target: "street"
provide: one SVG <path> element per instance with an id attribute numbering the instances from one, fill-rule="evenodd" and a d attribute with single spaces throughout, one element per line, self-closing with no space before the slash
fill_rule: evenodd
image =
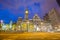
<path id="1" fill-rule="evenodd" d="M 25 32 L 26 33 L 0 33 L 0 40 L 59 40 L 60 38 L 60 33 L 53 33 L 41 32 L 33 32 L 29 33 Z"/>

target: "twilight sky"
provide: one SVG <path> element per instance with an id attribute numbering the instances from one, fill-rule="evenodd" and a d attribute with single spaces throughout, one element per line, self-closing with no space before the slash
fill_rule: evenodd
<path id="1" fill-rule="evenodd" d="M 56 1 L 57 0 L 0 0 L 0 20 L 4 20 L 5 23 L 9 23 L 10 19 L 11 20 L 14 22 L 16 22 L 19 16 L 20 17 L 24 18 L 25 13 L 24 15 L 26 9 L 30 10 L 29 11 L 29 18 L 31 19 L 34 15 L 35 14 L 37 13 L 40 18 L 43 18 L 44 14 L 49 12 L 52 8 L 56 8 L 56 10 L 60 13 L 59 11 L 60 9 Z"/>

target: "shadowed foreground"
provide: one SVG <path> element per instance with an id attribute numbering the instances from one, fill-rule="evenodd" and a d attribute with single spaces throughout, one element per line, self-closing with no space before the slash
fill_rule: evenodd
<path id="1" fill-rule="evenodd" d="M 60 40 L 60 33 L 47 33 L 43 32 L 45 33 L 41 32 L 29 33 L 25 32 L 27 33 L 0 33 L 0 40 Z"/>

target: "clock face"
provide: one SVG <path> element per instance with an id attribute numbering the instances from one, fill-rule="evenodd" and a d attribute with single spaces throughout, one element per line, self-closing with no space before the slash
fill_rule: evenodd
<path id="1" fill-rule="evenodd" d="M 24 12 L 27 14 L 28 14 L 28 11 Z"/>

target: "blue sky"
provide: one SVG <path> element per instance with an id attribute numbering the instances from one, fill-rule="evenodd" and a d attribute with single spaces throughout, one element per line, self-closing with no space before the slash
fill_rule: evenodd
<path id="1" fill-rule="evenodd" d="M 44 15 L 49 12 L 52 8 L 56 8 L 57 11 L 58 9 L 58 13 L 60 9 L 56 1 L 57 0 L 0 0 L 0 20 L 4 20 L 5 23 L 9 23 L 10 19 L 11 20 L 14 22 L 16 22 L 18 18 L 18 17 L 22 17 L 24 19 L 25 14 L 25 10 L 28 9 L 29 11 L 29 18 L 31 19 L 34 15 L 35 14 L 37 13 L 40 18 L 43 18 Z"/>

